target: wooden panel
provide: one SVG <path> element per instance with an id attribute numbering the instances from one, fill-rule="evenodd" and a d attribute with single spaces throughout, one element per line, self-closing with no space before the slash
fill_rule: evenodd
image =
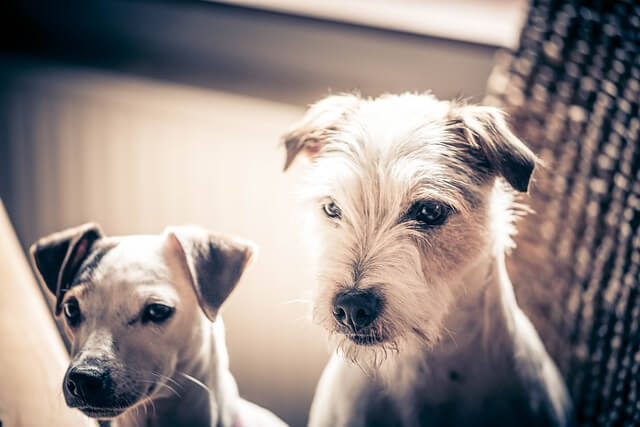
<path id="1" fill-rule="evenodd" d="M 39 287 L 25 258 L 1 201 L 0 202 L 0 273 L 0 388 L 0 421 L 3 426 L 86 426 L 95 424 L 76 410 L 69 409 L 65 404 L 61 388 L 63 379 L 69 360 L 40 291 Z"/>

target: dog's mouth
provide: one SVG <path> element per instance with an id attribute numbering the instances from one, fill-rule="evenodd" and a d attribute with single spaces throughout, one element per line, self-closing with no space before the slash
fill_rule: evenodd
<path id="1" fill-rule="evenodd" d="M 383 342 L 381 339 L 367 335 L 347 335 L 348 338 L 353 342 L 358 345 L 367 346 L 373 346 L 379 344 Z"/>
<path id="2" fill-rule="evenodd" d="M 342 334 L 346 336 L 349 340 L 358 345 L 365 346 L 373 346 L 381 344 L 386 341 L 385 337 L 377 331 L 373 329 L 366 331 L 362 331 L 358 333 L 354 333 L 351 331 L 341 331 Z"/>
<path id="3" fill-rule="evenodd" d="M 121 415 L 125 412 L 144 404 L 151 398 L 150 396 L 153 391 L 157 389 L 157 386 L 154 382 L 148 389 L 148 393 L 146 393 L 139 398 L 133 401 L 125 400 L 120 401 L 121 405 L 111 407 L 93 406 L 89 405 L 83 406 L 77 406 L 75 407 L 89 417 L 99 419 L 110 419 L 115 418 Z"/>
<path id="4" fill-rule="evenodd" d="M 123 413 L 126 408 L 108 408 L 86 407 L 79 408 L 83 413 L 89 417 L 93 418 L 104 419 L 113 418 L 118 416 Z"/>

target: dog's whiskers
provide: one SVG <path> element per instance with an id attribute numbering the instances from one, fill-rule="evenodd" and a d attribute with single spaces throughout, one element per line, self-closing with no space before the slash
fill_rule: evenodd
<path id="1" fill-rule="evenodd" d="M 150 371 L 151 374 L 159 378 L 160 379 L 166 380 L 168 382 L 173 383 L 176 387 L 180 387 L 180 383 L 171 377 L 154 371 Z"/>
<path id="2" fill-rule="evenodd" d="M 212 393 L 208 386 L 192 376 L 187 374 L 183 372 L 177 372 L 181 375 L 186 379 L 192 382 L 197 385 L 203 389 L 208 393 Z"/>
<path id="3" fill-rule="evenodd" d="M 181 395 L 176 389 L 169 385 L 165 383 L 156 381 L 143 380 L 139 380 L 139 382 L 143 383 L 147 383 L 156 385 L 156 386 L 164 388 L 168 390 L 177 397 L 181 399 Z"/>

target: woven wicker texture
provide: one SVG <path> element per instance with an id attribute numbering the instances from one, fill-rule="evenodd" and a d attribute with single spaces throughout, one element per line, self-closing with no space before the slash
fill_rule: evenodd
<path id="1" fill-rule="evenodd" d="M 534 0 L 531 4 L 518 49 L 511 53 L 502 53 L 489 81 L 487 103 L 500 106 L 510 113 L 514 129 L 542 159 L 545 165 L 537 171 L 528 202 L 535 212 L 519 223 L 518 247 L 510 258 L 509 268 L 520 302 L 537 327 L 547 346 L 565 374 L 575 403 L 579 423 L 585 425 L 640 425 L 640 288 L 640 44 L 640 2 L 628 1 L 591 2 Z"/>

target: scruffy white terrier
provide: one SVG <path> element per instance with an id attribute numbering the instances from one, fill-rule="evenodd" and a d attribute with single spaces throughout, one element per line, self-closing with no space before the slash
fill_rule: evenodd
<path id="1" fill-rule="evenodd" d="M 366 100 L 354 95 L 331 96 L 315 104 L 284 137 L 287 154 L 285 170 L 300 153 L 313 159 L 304 190 L 311 204 L 313 254 L 317 256 L 319 283 L 313 306 L 313 319 L 327 330 L 336 351 L 319 382 L 310 417 L 310 426 L 435 425 L 516 425 L 565 426 L 571 422 L 571 405 L 565 384 L 530 321 L 518 307 L 505 267 L 505 251 L 510 248 L 517 208 L 514 190 L 525 193 L 537 158 L 508 128 L 502 113 L 495 108 L 436 100 L 432 95 L 405 94 Z"/>

